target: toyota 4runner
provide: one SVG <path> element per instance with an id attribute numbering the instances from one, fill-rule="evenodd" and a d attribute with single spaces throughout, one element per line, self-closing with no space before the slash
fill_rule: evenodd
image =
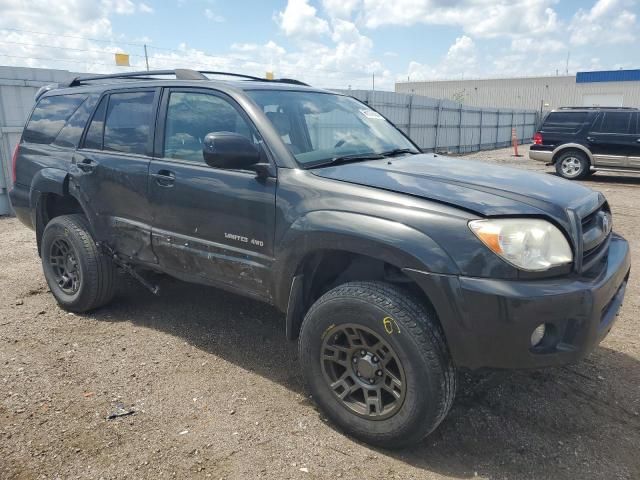
<path id="1" fill-rule="evenodd" d="M 456 368 L 538 368 L 578 361 L 594 348 L 611 329 L 622 302 L 630 270 L 629 244 L 612 230 L 611 210 L 602 194 L 562 179 L 426 153 L 365 102 L 289 80 L 269 81 L 232 73 L 220 80 L 220 73 L 174 70 L 76 78 L 68 84 L 42 88 L 13 157 L 14 185 L 9 196 L 19 219 L 34 230 L 46 280 L 60 307 L 80 313 L 105 306 L 114 296 L 118 269 L 125 270 L 156 292 L 148 274 L 152 270 L 188 281 L 222 288 L 275 305 L 284 313 L 288 339 L 299 339 L 300 362 L 312 396 L 329 418 L 348 433 L 373 444 L 394 448 L 420 440 L 435 429 L 449 411 L 456 391 Z"/>

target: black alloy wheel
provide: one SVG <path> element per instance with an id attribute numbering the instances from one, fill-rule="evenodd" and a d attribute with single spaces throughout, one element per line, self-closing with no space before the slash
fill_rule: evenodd
<path id="1" fill-rule="evenodd" d="M 323 375 L 329 387 L 344 406 L 359 416 L 376 420 L 388 418 L 398 411 L 402 405 L 406 392 L 406 383 L 404 369 L 394 350 L 374 331 L 362 325 L 350 324 L 341 324 L 328 332 L 323 343 L 321 360 Z"/>

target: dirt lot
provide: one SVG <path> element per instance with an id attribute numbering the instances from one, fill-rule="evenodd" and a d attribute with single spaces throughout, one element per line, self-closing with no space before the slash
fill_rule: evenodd
<path id="1" fill-rule="evenodd" d="M 640 287 L 632 280 L 619 321 L 603 344 L 581 364 L 540 371 L 463 374 L 461 387 L 450 415 L 433 435 L 415 448 L 397 452 L 374 449 L 340 434 L 321 415 L 306 396 L 298 370 L 295 345 L 284 341 L 283 316 L 269 307 L 219 291 L 167 279 L 162 281 L 163 296 L 156 298 L 134 283 L 128 284 L 113 305 L 90 315 L 71 315 L 58 309 L 43 280 L 33 234 L 14 219 L 0 219 L 0 250 L 3 261 L 0 277 L 0 478 L 328 478 L 478 478 L 552 479 L 640 478 L 640 347 L 638 318 Z M 605 192 L 613 208 L 615 229 L 629 238 L 635 259 L 640 257 L 640 177 L 599 174 L 585 184 Z M 524 157 L 513 160 L 505 150 L 469 156 L 541 171 L 551 170 Z M 111 420 L 105 418 L 119 401 L 136 414 Z"/>

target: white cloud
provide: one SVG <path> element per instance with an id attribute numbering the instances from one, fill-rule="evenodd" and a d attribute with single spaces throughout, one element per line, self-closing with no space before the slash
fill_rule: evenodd
<path id="1" fill-rule="evenodd" d="M 222 16 L 217 14 L 212 10 L 210 8 L 206 8 L 204 11 L 205 17 L 209 20 L 215 22 L 220 23 L 225 21 L 225 18 Z"/>
<path id="2" fill-rule="evenodd" d="M 598 0 L 590 10 L 579 9 L 574 16 L 569 28 L 571 35 L 570 40 L 572 45 L 579 46 L 605 44 L 633 43 L 636 39 L 637 33 L 636 14 L 627 9 L 633 7 L 633 2 L 621 0 Z"/>
<path id="3" fill-rule="evenodd" d="M 361 0 L 323 0 L 322 2 L 324 9 L 330 17 L 339 18 L 349 18 L 355 9 L 360 6 Z"/>
<path id="4" fill-rule="evenodd" d="M 407 76 L 412 80 L 437 79 L 445 79 L 467 77 L 477 75 L 478 71 L 478 66 L 477 49 L 475 43 L 470 37 L 464 35 L 455 39 L 457 40 L 450 46 L 445 56 L 435 65 L 422 64 L 415 61 L 410 62 L 408 69 L 407 74 L 398 77 L 399 80 L 405 80 Z"/>
<path id="5" fill-rule="evenodd" d="M 395 25 L 406 26 L 420 23 L 460 27 L 467 34 L 487 38 L 506 36 L 515 37 L 527 34 L 540 34 L 554 31 L 559 26 L 556 13 L 551 7 L 556 0 L 461 0 L 456 2 L 443 0 L 363 0 L 362 14 L 365 23 L 370 29 L 386 25 Z"/>
<path id="6" fill-rule="evenodd" d="M 135 4 L 130 0 L 103 0 L 102 2 L 105 7 L 109 10 L 111 10 L 118 14 L 129 15 L 135 13 L 136 9 Z"/>
<path id="7" fill-rule="evenodd" d="M 143 13 L 153 13 L 154 11 L 154 9 L 150 6 L 142 2 L 141 1 L 138 5 L 139 11 Z"/>
<path id="8" fill-rule="evenodd" d="M 279 12 L 277 17 L 280 27 L 287 36 L 307 36 L 318 35 L 328 33 L 329 29 L 328 22 L 318 17 L 316 8 L 310 5 L 307 0 L 288 0 L 287 6 L 283 12 Z"/>

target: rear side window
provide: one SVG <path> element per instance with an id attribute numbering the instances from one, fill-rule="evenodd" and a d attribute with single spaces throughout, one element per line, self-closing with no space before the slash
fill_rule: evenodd
<path id="1" fill-rule="evenodd" d="M 53 144 L 57 146 L 69 148 L 76 148 L 78 145 L 87 122 L 95 106 L 98 96 L 96 95 L 91 95 L 81 104 L 69 119 L 66 124 L 58 134 Z"/>
<path id="2" fill-rule="evenodd" d="M 587 120 L 588 112 L 581 112 L 579 111 L 575 112 L 569 111 L 567 112 L 551 112 L 546 118 L 543 125 L 543 129 L 559 129 L 577 131 L 584 123 Z"/>
<path id="3" fill-rule="evenodd" d="M 74 95 L 63 95 L 46 97 L 40 100 L 35 108 L 31 117 L 28 122 L 23 135 L 23 141 L 32 143 L 43 144 L 51 144 L 70 118 L 87 97 L 84 93 Z"/>
<path id="4" fill-rule="evenodd" d="M 629 133 L 630 122 L 632 117 L 632 112 L 603 112 L 595 125 L 594 131 L 601 133 L 625 134 Z"/>
<path id="5" fill-rule="evenodd" d="M 148 152 L 150 133 L 152 129 L 152 119 L 153 105 L 155 93 L 151 91 L 120 93 L 110 95 L 105 123 L 103 149 L 127 153 L 144 154 Z"/>

